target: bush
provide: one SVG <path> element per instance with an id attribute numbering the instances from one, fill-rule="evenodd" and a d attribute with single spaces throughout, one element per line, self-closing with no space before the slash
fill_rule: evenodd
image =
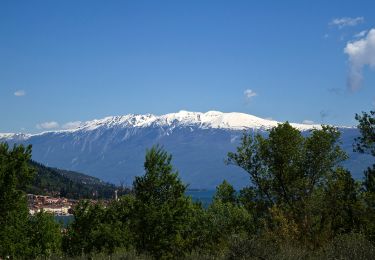
<path id="1" fill-rule="evenodd" d="M 234 260 L 235 259 L 271 259 L 275 257 L 277 252 L 277 247 L 275 243 L 265 239 L 258 237 L 249 237 L 245 235 L 233 235 L 230 239 L 228 250 L 226 254 L 226 259 Z"/>
<path id="2" fill-rule="evenodd" d="M 349 260 L 354 259 L 358 260 L 365 259 L 374 259 L 375 253 L 375 246 L 369 241 L 366 238 L 363 234 L 359 233 L 352 233 L 346 234 L 337 236 L 337 237 L 321 250 L 319 257 L 327 259 L 347 259 Z"/>

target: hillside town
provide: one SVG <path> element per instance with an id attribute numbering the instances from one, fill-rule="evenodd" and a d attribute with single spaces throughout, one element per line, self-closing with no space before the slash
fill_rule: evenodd
<path id="1" fill-rule="evenodd" d="M 63 197 L 56 197 L 44 195 L 27 194 L 27 198 L 29 213 L 33 215 L 41 211 L 47 212 L 52 214 L 56 216 L 66 216 L 73 215 L 73 210 L 75 205 L 80 201 L 75 199 L 70 199 Z M 99 202 L 105 206 L 112 200 L 118 200 L 118 192 L 119 191 L 115 190 L 114 198 L 110 200 L 90 200 L 90 202 L 95 204 Z"/>
<path id="2" fill-rule="evenodd" d="M 43 210 L 45 212 L 51 213 L 55 215 L 62 216 L 67 216 L 73 214 L 72 210 L 74 206 L 78 203 L 78 200 L 64 198 L 62 197 L 55 197 L 40 195 L 29 194 L 27 195 L 29 214 L 33 215 Z"/>

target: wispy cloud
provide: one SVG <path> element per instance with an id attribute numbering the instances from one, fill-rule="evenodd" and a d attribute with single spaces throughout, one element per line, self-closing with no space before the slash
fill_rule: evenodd
<path id="1" fill-rule="evenodd" d="M 364 30 L 354 35 L 355 38 L 361 38 L 365 36 L 367 32 L 367 30 Z"/>
<path id="2" fill-rule="evenodd" d="M 81 121 L 71 121 L 73 122 L 68 122 L 63 125 L 62 128 L 65 129 L 74 129 L 79 127 L 82 123 Z"/>
<path id="3" fill-rule="evenodd" d="M 303 120 L 302 123 L 305 124 L 311 125 L 314 124 L 314 121 L 310 120 Z"/>
<path id="4" fill-rule="evenodd" d="M 51 122 L 45 122 L 37 124 L 36 126 L 38 129 L 42 129 L 46 130 L 55 129 L 59 128 L 59 123 L 58 123 L 54 121 L 49 121 Z"/>
<path id="5" fill-rule="evenodd" d="M 18 90 L 14 92 L 14 95 L 18 97 L 23 96 L 27 95 L 25 94 L 27 93 L 23 90 Z"/>
<path id="6" fill-rule="evenodd" d="M 343 17 L 339 18 L 336 18 L 332 20 L 329 24 L 332 26 L 336 26 L 340 29 L 344 28 L 345 27 L 351 26 L 355 26 L 364 22 L 364 17 L 357 17 L 351 18 L 353 17 Z"/>
<path id="7" fill-rule="evenodd" d="M 250 102 L 250 101 L 253 97 L 257 96 L 257 93 L 250 89 L 246 89 L 244 92 L 244 97 L 245 95 L 246 102 Z"/>
<path id="8" fill-rule="evenodd" d="M 344 51 L 348 56 L 350 67 L 348 82 L 349 88 L 353 91 L 358 90 L 361 86 L 363 78 L 362 72 L 364 67 L 368 66 L 371 68 L 375 69 L 375 29 L 371 29 L 364 37 L 352 42 L 348 42 L 344 50 Z"/>

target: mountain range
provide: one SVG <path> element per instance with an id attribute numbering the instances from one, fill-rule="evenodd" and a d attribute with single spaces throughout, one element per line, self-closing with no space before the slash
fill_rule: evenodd
<path id="1" fill-rule="evenodd" d="M 115 116 L 85 122 L 73 129 L 45 132 L 37 134 L 6 133 L 0 134 L 0 142 L 33 144 L 33 160 L 55 167 L 82 172 L 102 179 L 109 182 L 131 184 L 135 176 L 143 174 L 143 166 L 145 151 L 155 144 L 160 144 L 173 155 L 173 163 L 185 183 L 189 184 L 189 188 L 209 189 L 213 188 L 226 179 L 238 188 L 249 185 L 249 177 L 244 171 L 236 167 L 226 165 L 225 161 L 228 151 L 234 151 L 239 142 L 244 131 L 257 132 L 266 135 L 268 130 L 276 126 L 280 122 L 260 118 L 252 115 L 241 113 L 226 113 L 215 111 L 210 111 L 205 113 L 182 111 L 158 116 L 152 114 Z M 341 132 L 342 147 L 349 154 L 349 158 L 344 164 L 352 173 L 355 178 L 361 178 L 363 170 L 372 163 L 369 156 L 354 153 L 352 147 L 355 138 L 359 133 L 355 127 L 338 127 Z M 311 129 L 322 127 L 315 125 L 291 123 L 291 125 L 307 135 Z"/>

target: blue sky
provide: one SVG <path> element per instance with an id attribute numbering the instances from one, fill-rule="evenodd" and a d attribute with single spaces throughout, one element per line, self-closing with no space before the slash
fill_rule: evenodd
<path id="1" fill-rule="evenodd" d="M 0 107 L 1 115 L 0 132 L 39 132 L 44 130 L 74 126 L 76 121 L 84 121 L 111 115 L 119 115 L 131 113 L 146 113 L 163 114 L 181 110 L 200 111 L 217 110 L 225 112 L 243 112 L 266 118 L 272 118 L 281 121 L 327 123 L 339 125 L 355 125 L 354 113 L 375 108 L 375 30 L 374 1 L 211 1 L 205 0 L 193 1 L 68 1 L 25 1 L 3 0 L 0 4 Z"/>

